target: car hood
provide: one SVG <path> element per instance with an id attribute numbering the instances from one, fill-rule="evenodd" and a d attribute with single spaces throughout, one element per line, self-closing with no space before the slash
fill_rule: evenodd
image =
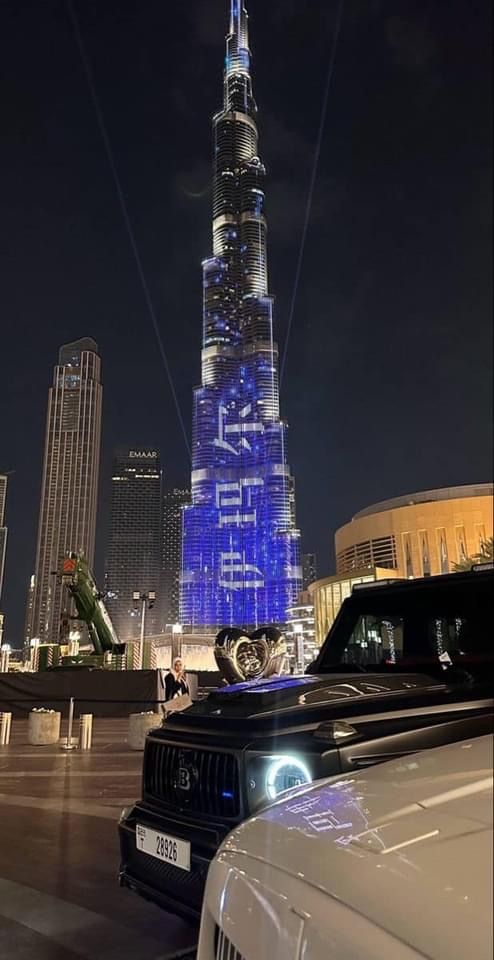
<path id="1" fill-rule="evenodd" d="M 216 718 L 267 719 L 273 714 L 299 717 L 324 708 L 325 714 L 331 705 L 343 709 L 360 703 L 364 711 L 377 709 L 373 705 L 376 701 L 391 705 L 401 698 L 421 701 L 424 697 L 447 690 L 447 686 L 424 674 L 417 673 L 383 674 L 359 674 L 343 672 L 339 674 L 275 678 L 227 686 L 210 693 L 207 699 L 195 704 L 177 718 L 177 722 L 187 721 L 205 717 Z"/>
<path id="2" fill-rule="evenodd" d="M 236 829 L 224 843 L 218 855 L 231 862 L 238 853 L 272 865 L 335 898 L 429 956 L 484 956 L 486 931 L 492 907 L 492 736 L 436 749 L 378 766 L 356 775 L 325 781 L 308 788 L 295 790 Z M 464 953 L 458 946 L 464 937 Z M 475 937 L 481 937 L 476 951 Z"/>

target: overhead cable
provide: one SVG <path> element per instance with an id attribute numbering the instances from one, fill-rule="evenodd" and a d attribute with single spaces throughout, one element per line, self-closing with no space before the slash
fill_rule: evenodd
<path id="1" fill-rule="evenodd" d="M 145 274 L 136 239 L 110 141 L 96 87 L 90 62 L 86 50 L 74 6 L 73 0 L 67 0 L 67 5 L 95 112 L 111 171 L 129 240 L 139 276 L 148 312 L 157 341 L 161 357 L 168 381 L 174 404 L 188 454 L 190 459 L 191 453 L 189 441 L 173 380 L 166 352 L 161 335 L 153 302 Z"/>
<path id="2" fill-rule="evenodd" d="M 285 368 L 288 346 L 294 315 L 298 291 L 313 200 L 314 190 L 317 177 L 321 148 L 326 118 L 330 88 L 333 74 L 337 48 L 341 28 L 344 0 L 339 0 L 335 26 L 321 109 L 318 132 L 314 154 L 308 192 L 301 241 L 297 261 L 286 333 L 280 369 L 279 382 L 281 387 Z"/>

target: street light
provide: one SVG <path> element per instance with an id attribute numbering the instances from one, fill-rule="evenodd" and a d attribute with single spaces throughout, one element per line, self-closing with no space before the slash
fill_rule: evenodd
<path id="1" fill-rule="evenodd" d="M 133 598 L 134 606 L 137 610 L 140 602 L 141 606 L 140 646 L 139 651 L 138 669 L 143 669 L 143 664 L 144 641 L 145 635 L 145 627 L 146 609 L 152 609 L 156 599 L 156 591 L 141 592 L 139 591 L 133 591 Z"/>

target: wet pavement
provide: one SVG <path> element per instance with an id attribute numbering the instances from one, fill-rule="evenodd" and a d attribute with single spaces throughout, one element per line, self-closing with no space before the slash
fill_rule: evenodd
<path id="1" fill-rule="evenodd" d="M 167 960 L 188 955 L 197 938 L 197 930 L 118 886 L 118 850 L 117 823 L 122 807 L 130 805 L 140 792 L 142 753 L 129 750 L 126 743 L 126 720 L 95 720 L 92 751 L 64 751 L 58 746 L 34 747 L 27 744 L 27 721 L 13 721 L 10 746 L 0 748 L 0 957 L 4 960 Z"/>

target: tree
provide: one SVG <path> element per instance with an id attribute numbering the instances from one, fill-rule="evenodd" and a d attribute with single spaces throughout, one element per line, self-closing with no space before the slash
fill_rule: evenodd
<path id="1" fill-rule="evenodd" d="M 494 537 L 491 537 L 481 542 L 481 544 L 479 552 L 469 557 L 466 557 L 458 563 L 453 564 L 453 568 L 454 572 L 459 572 L 471 569 L 473 565 L 489 562 L 494 562 Z"/>

